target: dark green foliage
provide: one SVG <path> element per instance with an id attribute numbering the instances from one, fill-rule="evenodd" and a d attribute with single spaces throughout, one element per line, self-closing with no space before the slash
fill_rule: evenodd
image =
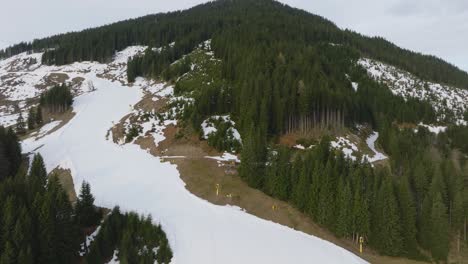
<path id="1" fill-rule="evenodd" d="M 454 169 L 450 160 L 434 163 L 427 154 L 429 150 L 429 140 L 433 135 L 420 132 L 418 139 L 411 144 L 405 144 L 409 134 L 404 131 L 394 133 L 395 142 L 403 142 L 397 146 L 390 144 L 395 154 L 399 153 L 408 160 L 397 163 L 392 162 L 392 173 L 385 169 L 372 169 L 367 163 L 357 163 L 343 158 L 342 154 L 330 152 L 329 142 L 325 137 L 320 143 L 310 150 L 294 152 L 284 147 L 275 147 L 268 152 L 266 168 L 251 168 L 256 178 L 250 180 L 246 174 L 245 179 L 254 181 L 260 189 L 272 196 L 290 202 L 317 222 L 331 230 L 338 236 L 357 240 L 360 236 L 364 237 L 367 244 L 385 255 L 404 256 L 416 259 L 424 259 L 418 248 L 422 247 L 430 251 L 436 259 L 444 260 L 447 255 L 449 242 L 453 234 L 459 235 L 464 227 L 463 221 L 467 206 L 461 197 L 464 189 L 462 175 Z M 448 224 L 450 218 L 453 229 Z M 449 207 L 451 217 L 447 216 Z M 443 198 L 435 200 L 437 195 Z M 438 145 L 437 140 L 432 144 Z"/>
<path id="2" fill-rule="evenodd" d="M 41 126 L 43 124 L 42 109 L 40 105 L 39 105 L 36 110 L 36 119 L 35 121 L 36 125 Z"/>
<path id="3" fill-rule="evenodd" d="M 417 256 L 418 254 L 416 236 L 417 231 L 416 228 L 416 209 L 413 200 L 408 182 L 406 178 L 401 180 L 403 181 L 397 185 L 397 195 L 399 208 L 400 212 L 401 230 L 401 234 L 402 238 L 401 247 L 402 252 L 400 253 L 410 256 Z"/>
<path id="4" fill-rule="evenodd" d="M 98 224 L 100 219 L 100 214 L 99 210 L 95 207 L 94 202 L 94 197 L 91 192 L 91 188 L 89 183 L 83 181 L 80 191 L 76 204 L 75 209 L 77 217 L 76 222 L 82 227 L 87 227 L 94 226 Z"/>
<path id="5" fill-rule="evenodd" d="M 207 140 L 209 145 L 215 148 L 220 151 L 224 151 L 237 152 L 241 149 L 241 144 L 234 136 L 233 131 L 234 128 L 231 122 L 225 122 L 223 118 L 211 118 L 210 121 L 213 126 L 217 129 L 216 132 L 209 134 Z"/>
<path id="6" fill-rule="evenodd" d="M 459 149 L 465 153 L 468 153 L 468 127 L 466 126 L 454 126 L 449 128 L 447 132 L 448 137 L 451 139 L 451 144 L 454 148 L 458 148 Z"/>
<path id="7" fill-rule="evenodd" d="M 128 130 L 125 135 L 125 141 L 128 143 L 133 141 L 142 131 L 142 127 L 138 125 L 134 124 L 132 124 L 132 125 Z"/>
<path id="8" fill-rule="evenodd" d="M 26 131 L 26 124 L 23 116 L 21 111 L 20 110 L 18 118 L 16 122 L 16 133 L 20 135 L 25 133 Z"/>
<path id="9" fill-rule="evenodd" d="M 0 212 L 2 224 L 0 231 L 0 254 L 2 263 L 73 263 L 77 261 L 77 254 L 79 246 L 79 231 L 75 223 L 73 210 L 67 196 L 54 176 L 46 183 L 42 180 L 41 192 L 34 193 L 37 183 L 38 175 L 44 173 L 42 159 L 37 155 L 34 159 L 30 175 L 17 175 L 13 178 L 9 178 L 0 182 Z"/>
<path id="10" fill-rule="evenodd" d="M 36 126 L 36 112 L 34 108 L 32 107 L 31 107 L 28 114 L 27 122 L 28 128 L 29 130 L 33 130 Z"/>
<path id="11" fill-rule="evenodd" d="M 73 102 L 73 97 L 71 93 L 70 89 L 64 82 L 63 84 L 55 86 L 50 89 L 41 95 L 40 102 L 40 108 L 53 113 L 61 113 L 67 111 L 71 106 Z"/>
<path id="12" fill-rule="evenodd" d="M 433 204 L 431 210 L 431 231 L 429 243 L 430 243 L 430 249 L 432 253 L 434 258 L 438 260 L 446 260 L 448 255 L 449 247 L 449 226 L 447 213 L 447 209 L 444 203 L 440 194 L 439 193 L 434 197 Z"/>
<path id="13" fill-rule="evenodd" d="M 270 40 L 284 46 L 284 41 L 289 39 L 299 45 L 316 42 L 333 43 L 351 46 L 358 50 L 366 56 L 381 60 L 409 71 L 422 78 L 467 88 L 468 82 L 468 74 L 436 57 L 423 55 L 399 48 L 393 44 L 379 37 L 369 38 L 348 30 L 342 31 L 333 23 L 321 17 L 268 0 L 238 0 L 232 1 L 224 0 L 201 5 L 182 12 L 178 11 L 169 13 L 145 16 L 141 18 L 128 20 L 105 26 L 74 33 L 63 34 L 47 38 L 35 40 L 31 43 L 21 43 L 0 51 L 0 57 L 6 57 L 26 51 L 38 51 L 49 48 L 55 48 L 46 51 L 43 57 L 43 62 L 60 65 L 85 60 L 105 62 L 111 58 L 115 51 L 121 50 L 128 46 L 138 44 L 159 47 L 165 46 L 174 41 L 176 45 L 173 56 L 177 58 L 189 51 L 197 44 L 218 34 L 229 34 L 230 37 L 223 40 L 228 43 L 236 39 L 243 40 L 245 45 L 249 45 L 252 39 L 262 45 L 264 40 Z M 256 58 L 265 55 L 261 52 Z M 227 66 L 226 71 L 234 69 Z M 265 30 L 255 31 L 260 28 Z M 276 57 L 279 53 L 273 53 Z"/>
<path id="14" fill-rule="evenodd" d="M 36 107 L 38 108 L 32 107 L 29 110 L 27 121 L 27 125 L 29 130 L 32 130 L 36 128 L 41 126 L 43 122 L 42 117 L 42 110 L 40 106 Z"/>
<path id="15" fill-rule="evenodd" d="M 31 194 L 33 198 L 38 193 L 42 194 L 44 191 L 46 187 L 47 181 L 47 177 L 48 179 L 47 173 L 42 156 L 40 154 L 36 154 L 33 159 L 28 179 L 31 187 Z"/>
<path id="16" fill-rule="evenodd" d="M 121 263 L 156 263 L 169 263 L 172 258 L 172 252 L 170 248 L 165 234 L 159 225 L 154 225 L 150 216 L 146 217 L 140 216 L 134 213 L 128 213 L 122 214 L 117 206 L 104 222 L 98 235 L 92 244 L 90 251 L 86 258 L 87 263 L 103 263 L 103 261 L 112 257 L 115 250 L 118 250 L 118 258 Z M 152 250 L 158 248 L 157 253 Z"/>
<path id="17" fill-rule="evenodd" d="M 0 181 L 7 177 L 11 177 L 16 175 L 21 164 L 21 147 L 18 141 L 18 139 L 15 133 L 11 128 L 7 130 L 4 127 L 0 126 Z"/>
<path id="18" fill-rule="evenodd" d="M 400 253 L 402 246 L 401 227 L 397 201 L 395 196 L 394 189 L 388 175 L 384 175 L 383 182 L 377 195 L 377 200 L 375 206 L 374 216 L 372 224 L 373 228 L 372 232 L 371 241 L 380 252 L 389 255 L 397 255 Z"/>

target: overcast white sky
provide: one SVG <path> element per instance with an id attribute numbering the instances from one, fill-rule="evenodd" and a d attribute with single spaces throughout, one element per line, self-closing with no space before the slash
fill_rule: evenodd
<path id="1" fill-rule="evenodd" d="M 348 28 L 370 36 L 382 36 L 402 47 L 438 56 L 468 71 L 468 0 L 322 0 L 281 0 L 281 2 L 321 15 L 331 20 L 342 28 Z M 0 48 L 22 41 L 26 41 L 59 33 L 91 27 L 148 14 L 174 10 L 184 9 L 206 1 L 202 0 L 80 0 L 76 1 L 66 0 L 24 0 L 20 1 L 8 0 L 0 0 L 2 11 L 0 17 Z"/>

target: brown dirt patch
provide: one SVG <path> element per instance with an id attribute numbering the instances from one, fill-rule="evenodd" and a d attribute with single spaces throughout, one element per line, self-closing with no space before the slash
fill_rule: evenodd
<path id="1" fill-rule="evenodd" d="M 133 114 L 128 114 L 122 118 L 121 119 L 121 120 L 110 129 L 108 133 L 112 133 L 112 138 L 114 143 L 118 144 L 120 140 L 123 140 L 125 136 L 125 131 L 124 122 Z"/>
<path id="2" fill-rule="evenodd" d="M 166 98 L 162 98 L 156 101 L 153 101 L 153 96 L 149 94 L 146 94 L 141 101 L 136 104 L 135 107 L 137 109 L 141 109 L 146 112 L 151 112 L 153 111 L 158 112 L 163 109 L 166 105 L 168 101 L 168 99 Z"/>
<path id="3" fill-rule="evenodd" d="M 69 79 L 69 77 L 67 74 L 63 73 L 51 73 L 43 78 L 43 83 L 42 83 L 35 85 L 36 88 L 41 89 L 46 89 L 46 88 L 54 85 L 63 83 Z"/>

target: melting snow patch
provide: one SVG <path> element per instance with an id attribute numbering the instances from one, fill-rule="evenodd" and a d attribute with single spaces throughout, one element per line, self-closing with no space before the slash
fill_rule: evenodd
<path id="1" fill-rule="evenodd" d="M 294 148 L 302 150 L 305 150 L 305 147 L 303 145 L 297 144 L 299 145 L 295 145 Z"/>
<path id="2" fill-rule="evenodd" d="M 119 251 L 117 250 L 115 250 L 113 254 L 112 259 L 108 262 L 106 263 L 111 264 L 119 264 L 120 262 L 118 258 L 118 255 Z"/>
<path id="3" fill-rule="evenodd" d="M 236 163 L 240 163 L 240 159 L 235 155 L 230 153 L 225 152 L 222 156 L 205 156 L 205 158 L 213 159 L 219 161 L 235 161 Z"/>
<path id="4" fill-rule="evenodd" d="M 339 149 L 344 153 L 345 157 L 350 159 L 354 161 L 356 160 L 356 156 L 353 155 L 354 152 L 358 152 L 358 150 L 357 146 L 348 139 L 343 137 L 338 137 L 336 141 L 331 141 L 331 147 L 335 149 Z"/>
<path id="5" fill-rule="evenodd" d="M 370 157 L 371 156 L 365 155 L 363 156 L 363 160 L 366 160 L 370 162 L 371 163 L 382 160 L 387 159 L 387 156 L 386 156 L 382 153 L 376 150 L 375 145 L 375 143 L 379 136 L 379 132 L 375 132 L 369 136 L 366 141 L 367 144 L 370 149 L 375 153 L 374 156 Z"/>
<path id="6" fill-rule="evenodd" d="M 438 134 L 442 132 L 444 132 L 448 129 L 447 128 L 446 126 L 438 126 L 428 125 L 421 123 L 418 125 L 426 128 L 432 133 L 437 134 Z"/>
<path id="7" fill-rule="evenodd" d="M 91 245 L 91 244 L 97 236 L 101 228 L 101 226 L 98 226 L 94 232 L 85 238 L 85 242 L 81 244 L 80 256 L 84 256 L 87 252 Z"/>
<path id="8" fill-rule="evenodd" d="M 406 101 L 409 98 L 414 98 L 422 101 L 426 101 L 430 102 L 435 111 L 438 115 L 438 120 L 443 121 L 448 116 L 454 115 L 454 122 L 460 123 L 463 118 L 464 113 L 468 110 L 468 90 L 458 88 L 431 82 L 426 82 L 407 72 L 381 62 L 370 59 L 362 58 L 357 63 L 367 70 L 369 76 L 378 81 L 387 85 L 393 94 L 403 97 Z"/>
<path id="9" fill-rule="evenodd" d="M 218 130 L 215 123 L 217 121 L 221 121 L 227 123 L 229 123 L 230 127 L 229 126 L 228 130 L 234 139 L 240 142 L 242 142 L 240 134 L 236 128 L 235 127 L 235 123 L 228 114 L 223 116 L 213 116 L 203 121 L 201 125 L 203 132 L 203 138 L 206 139 L 212 134 L 216 133 Z"/>

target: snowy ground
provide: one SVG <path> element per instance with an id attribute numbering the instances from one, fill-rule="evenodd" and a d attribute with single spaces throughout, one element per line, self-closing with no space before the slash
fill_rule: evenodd
<path id="1" fill-rule="evenodd" d="M 142 46 L 132 46 L 116 54 L 113 61 L 108 64 L 102 64 L 95 62 L 77 62 L 72 64 L 60 66 L 49 66 L 41 64 L 42 53 L 31 53 L 33 54 L 22 53 L 4 60 L 0 60 L 0 99 L 4 105 L 0 107 L 0 125 L 7 126 L 15 125 L 18 117 L 18 111 L 22 112 L 26 119 L 28 110 L 39 97 L 39 95 L 56 84 L 65 82 L 71 85 L 73 94 L 78 95 L 92 91 L 94 87 L 93 83 L 89 76 L 94 76 L 98 75 L 125 83 L 126 81 L 126 64 L 129 57 L 139 54 L 144 51 L 146 47 Z"/>
<path id="2" fill-rule="evenodd" d="M 140 213 L 152 214 L 154 220 L 160 222 L 167 235 L 174 253 L 173 263 L 312 263 L 367 263 L 360 258 L 346 250 L 326 241 L 269 221 L 263 220 L 234 207 L 214 205 L 193 195 L 187 190 L 175 166 L 161 161 L 134 144 L 118 145 L 105 138 L 109 128 L 132 110 L 131 106 L 138 102 L 144 94 L 142 87 L 125 87 L 118 81 L 113 82 L 97 77 L 94 71 L 83 73 L 87 80 L 91 80 L 97 90 L 91 93 L 84 93 L 75 99 L 74 108 L 76 115 L 70 122 L 51 134 L 37 140 L 30 140 L 23 142 L 23 152 L 37 151 L 43 154 L 48 171 L 60 166 L 71 170 L 77 193 L 83 179 L 90 183 L 98 205 L 110 208 L 119 204 L 123 210 L 134 210 Z"/>
<path id="3" fill-rule="evenodd" d="M 346 158 L 356 161 L 358 156 L 360 155 L 360 150 L 355 143 L 350 140 L 348 136 L 344 137 L 338 137 L 334 140 L 330 142 L 332 148 L 341 150 Z M 369 148 L 375 154 L 371 156 L 366 154 L 362 155 L 362 162 L 366 161 L 372 163 L 383 160 L 389 158 L 384 154 L 376 150 L 375 143 L 379 136 L 379 132 L 374 132 L 366 139 L 366 143 Z M 304 149 L 304 147 L 300 145 L 294 147 L 301 149 Z"/>
<path id="4" fill-rule="evenodd" d="M 371 157 L 367 155 L 364 155 L 363 159 L 366 159 L 371 163 L 378 161 L 387 159 L 388 157 L 382 153 L 375 149 L 375 142 L 376 142 L 379 136 L 379 134 L 378 132 L 374 132 L 367 138 L 366 142 L 369 148 L 375 153 L 374 156 Z"/>
<path id="5" fill-rule="evenodd" d="M 458 88 L 436 83 L 426 82 L 407 72 L 381 62 L 375 60 L 363 58 L 357 63 L 366 69 L 370 77 L 380 82 L 384 83 L 389 87 L 393 94 L 401 96 L 406 99 L 413 98 L 425 101 L 429 101 L 438 115 L 439 121 L 443 121 L 447 117 L 451 117 L 452 121 L 460 125 L 468 125 L 463 119 L 463 115 L 468 109 L 468 90 Z"/>

